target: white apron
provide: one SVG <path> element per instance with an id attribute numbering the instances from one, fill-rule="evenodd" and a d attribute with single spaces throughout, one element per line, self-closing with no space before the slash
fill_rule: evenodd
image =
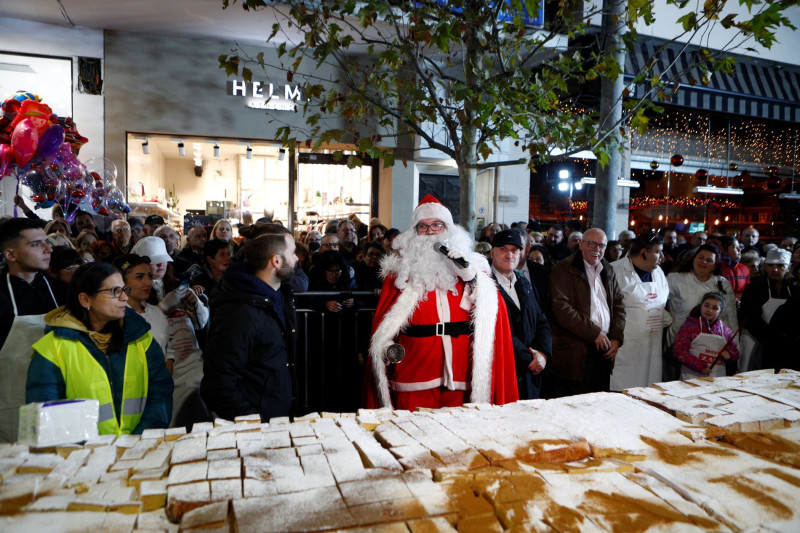
<path id="1" fill-rule="evenodd" d="M 174 392 L 173 397 L 173 414 L 170 426 L 174 427 L 181 409 L 188 398 L 199 389 L 203 376 L 203 366 L 202 351 L 198 345 L 193 322 L 188 314 L 182 310 L 175 310 L 168 319 L 170 338 L 170 344 L 175 356 L 173 371 Z"/>
<path id="2" fill-rule="evenodd" d="M 740 359 L 738 367 L 740 371 L 756 370 L 761 368 L 762 355 L 761 353 L 762 345 L 749 332 L 746 328 L 742 328 L 740 335 Z M 762 318 L 768 325 L 777 309 L 786 302 L 786 299 L 774 298 L 771 295 L 771 288 L 768 281 L 767 286 L 769 293 L 769 299 L 762 305 L 761 312 Z"/>
<path id="3" fill-rule="evenodd" d="M 14 294 L 10 281 L 10 274 L 7 274 L 7 283 L 15 317 L 6 339 L 0 351 L 0 416 L 0 442 L 13 442 L 17 440 L 19 407 L 25 404 L 25 394 L 28 368 L 32 357 L 32 345 L 43 336 L 45 327 L 44 314 L 36 315 L 19 316 Z M 54 303 L 58 305 L 46 278 L 44 278 Z"/>
<path id="4" fill-rule="evenodd" d="M 702 319 L 698 319 L 701 325 L 701 332 L 692 342 L 690 346 L 690 353 L 705 363 L 710 364 L 714 362 L 719 354 L 728 342 L 723 336 L 709 333 L 702 333 Z M 718 363 L 713 368 L 710 374 L 705 374 L 699 373 L 683 365 L 681 367 L 681 380 L 685 380 L 706 377 L 722 377 L 726 376 L 726 368 L 724 359 L 720 359 Z"/>
<path id="5" fill-rule="evenodd" d="M 634 387 L 646 387 L 661 381 L 662 373 L 662 331 L 665 326 L 664 321 L 666 303 L 669 295 L 667 283 L 660 284 L 655 281 L 642 282 L 634 270 L 631 277 L 627 271 L 624 276 L 634 283 L 626 284 L 624 302 L 626 314 L 625 320 L 624 343 L 619 349 L 610 380 L 610 390 L 619 391 Z M 619 270 L 615 268 L 622 287 L 622 282 Z"/>

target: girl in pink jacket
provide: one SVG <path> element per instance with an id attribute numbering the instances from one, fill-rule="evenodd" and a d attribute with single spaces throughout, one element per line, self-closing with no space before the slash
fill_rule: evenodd
<path id="1" fill-rule="evenodd" d="M 673 346 L 673 353 L 681 364 L 681 380 L 708 376 L 717 377 L 726 375 L 725 365 L 726 361 L 735 361 L 739 359 L 739 352 L 731 331 L 719 317 L 726 304 L 725 297 L 716 291 L 704 294 L 700 304 L 693 309 L 686 321 L 677 333 Z"/>

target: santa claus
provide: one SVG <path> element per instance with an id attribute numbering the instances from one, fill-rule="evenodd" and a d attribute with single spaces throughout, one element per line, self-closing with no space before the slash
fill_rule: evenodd
<path id="1" fill-rule="evenodd" d="M 384 259 L 381 266 L 384 281 L 373 324 L 366 394 L 366 406 L 413 410 L 419 407 L 435 408 L 461 405 L 468 402 L 504 404 L 518 400 L 512 343 L 505 305 L 490 275 L 488 263 L 482 255 L 473 252 L 473 240 L 465 230 L 454 224 L 450 211 L 435 198 L 428 194 L 414 211 L 411 228 L 397 237 L 392 246 L 395 252 Z"/>

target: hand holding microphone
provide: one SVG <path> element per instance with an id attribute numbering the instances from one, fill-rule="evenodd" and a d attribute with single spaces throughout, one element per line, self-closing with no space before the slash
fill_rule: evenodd
<path id="1" fill-rule="evenodd" d="M 460 252 L 456 249 L 451 250 L 446 247 L 443 242 L 438 242 L 434 244 L 434 249 L 439 252 L 448 257 L 452 261 L 457 264 L 461 268 L 468 268 L 470 264 L 468 260 L 464 258 Z"/>

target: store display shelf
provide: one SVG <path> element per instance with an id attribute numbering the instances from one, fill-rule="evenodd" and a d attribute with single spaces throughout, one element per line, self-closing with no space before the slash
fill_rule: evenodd
<path id="1" fill-rule="evenodd" d="M 128 204 L 131 208 L 131 215 L 136 216 L 144 215 L 145 216 L 154 214 L 162 216 L 162 217 L 171 219 L 176 218 L 183 218 L 182 214 L 165 208 L 156 202 L 130 202 Z"/>

